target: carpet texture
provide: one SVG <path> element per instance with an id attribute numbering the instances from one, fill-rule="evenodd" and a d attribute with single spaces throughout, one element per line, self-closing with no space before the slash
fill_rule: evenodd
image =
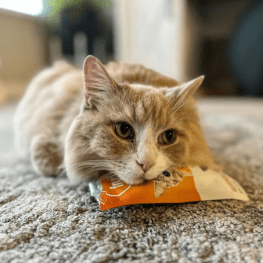
<path id="1" fill-rule="evenodd" d="M 87 182 L 72 187 L 66 177 L 50 178 L 45 178 L 38 175 L 33 172 L 30 162 L 19 158 L 12 153 L 0 159 L 0 262 L 32 263 L 37 262 L 168 262 L 186 263 L 191 262 L 263 262 L 263 115 L 256 114 L 259 109 L 263 110 L 262 103 L 255 114 L 246 112 L 246 108 L 239 104 L 240 110 L 223 112 L 216 110 L 217 106 L 212 103 L 207 104 L 205 110 L 201 111 L 202 122 L 206 137 L 219 163 L 223 165 L 225 173 L 240 183 L 249 195 L 251 201 L 245 202 L 235 200 L 209 201 L 192 203 L 161 205 L 138 205 L 118 208 L 101 212 L 97 203 L 90 195 Z"/>

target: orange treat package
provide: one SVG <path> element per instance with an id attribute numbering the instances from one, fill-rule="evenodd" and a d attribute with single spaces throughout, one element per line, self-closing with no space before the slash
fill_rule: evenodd
<path id="1" fill-rule="evenodd" d="M 199 167 L 184 167 L 178 169 L 181 179 L 177 180 L 166 175 L 155 180 L 138 185 L 128 185 L 115 176 L 109 175 L 107 173 L 99 175 L 99 180 L 89 184 L 92 195 L 96 198 L 100 205 L 102 211 L 116 207 L 135 204 L 166 203 L 178 203 L 210 200 L 231 199 L 236 199 L 245 201 L 249 200 L 248 196 L 240 185 L 234 180 L 225 174 L 209 170 L 204 171 Z"/>

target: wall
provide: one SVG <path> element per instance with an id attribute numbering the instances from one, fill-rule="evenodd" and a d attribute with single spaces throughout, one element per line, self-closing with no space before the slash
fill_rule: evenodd
<path id="1" fill-rule="evenodd" d="M 197 56 L 193 53 L 198 53 L 199 44 L 198 37 L 198 19 L 197 15 L 189 1 L 183 0 L 135 0 L 131 1 L 127 0 L 116 0 L 114 5 L 115 15 L 115 41 L 116 59 L 125 61 L 131 63 L 141 63 L 171 77 L 175 78 L 180 81 L 184 81 L 197 75 Z"/>
<path id="2" fill-rule="evenodd" d="M 47 53 L 45 31 L 42 25 L 37 19 L 30 16 L 24 15 L 14 12 L 1 9 L 0 10 L 0 78 L 1 86 L 4 86 L 10 96 L 18 96 L 23 93 L 26 85 L 33 76 L 47 64 Z"/>

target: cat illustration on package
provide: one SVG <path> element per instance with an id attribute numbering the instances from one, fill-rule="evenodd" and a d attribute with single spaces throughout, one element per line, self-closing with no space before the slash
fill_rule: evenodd
<path id="1" fill-rule="evenodd" d="M 177 186 L 182 180 L 184 176 L 184 172 L 177 169 L 178 168 L 173 167 L 165 171 L 152 181 L 154 181 L 154 191 L 156 198 L 158 198 L 165 193 L 165 191 L 171 187 Z"/>

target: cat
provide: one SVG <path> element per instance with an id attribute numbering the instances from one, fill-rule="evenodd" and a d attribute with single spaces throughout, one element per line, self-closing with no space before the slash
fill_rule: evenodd
<path id="1" fill-rule="evenodd" d="M 51 67 L 43 71 L 33 79 L 17 108 L 14 118 L 15 132 L 15 143 L 18 151 L 31 157 L 33 167 L 37 172 L 46 176 L 56 175 L 65 170 L 69 179 L 75 182 L 95 179 L 99 170 L 106 170 L 116 175 L 127 184 L 139 184 L 146 180 L 152 180 L 162 174 L 164 170 L 181 166 L 204 166 L 215 170 L 219 169 L 212 156 L 201 129 L 196 106 L 192 94 L 196 91 L 203 81 L 203 76 L 185 83 L 180 83 L 153 70 L 140 65 L 132 65 L 121 62 L 111 62 L 104 66 L 96 57 L 90 55 L 85 60 L 83 70 L 77 69 L 65 62 L 57 62 Z"/>

